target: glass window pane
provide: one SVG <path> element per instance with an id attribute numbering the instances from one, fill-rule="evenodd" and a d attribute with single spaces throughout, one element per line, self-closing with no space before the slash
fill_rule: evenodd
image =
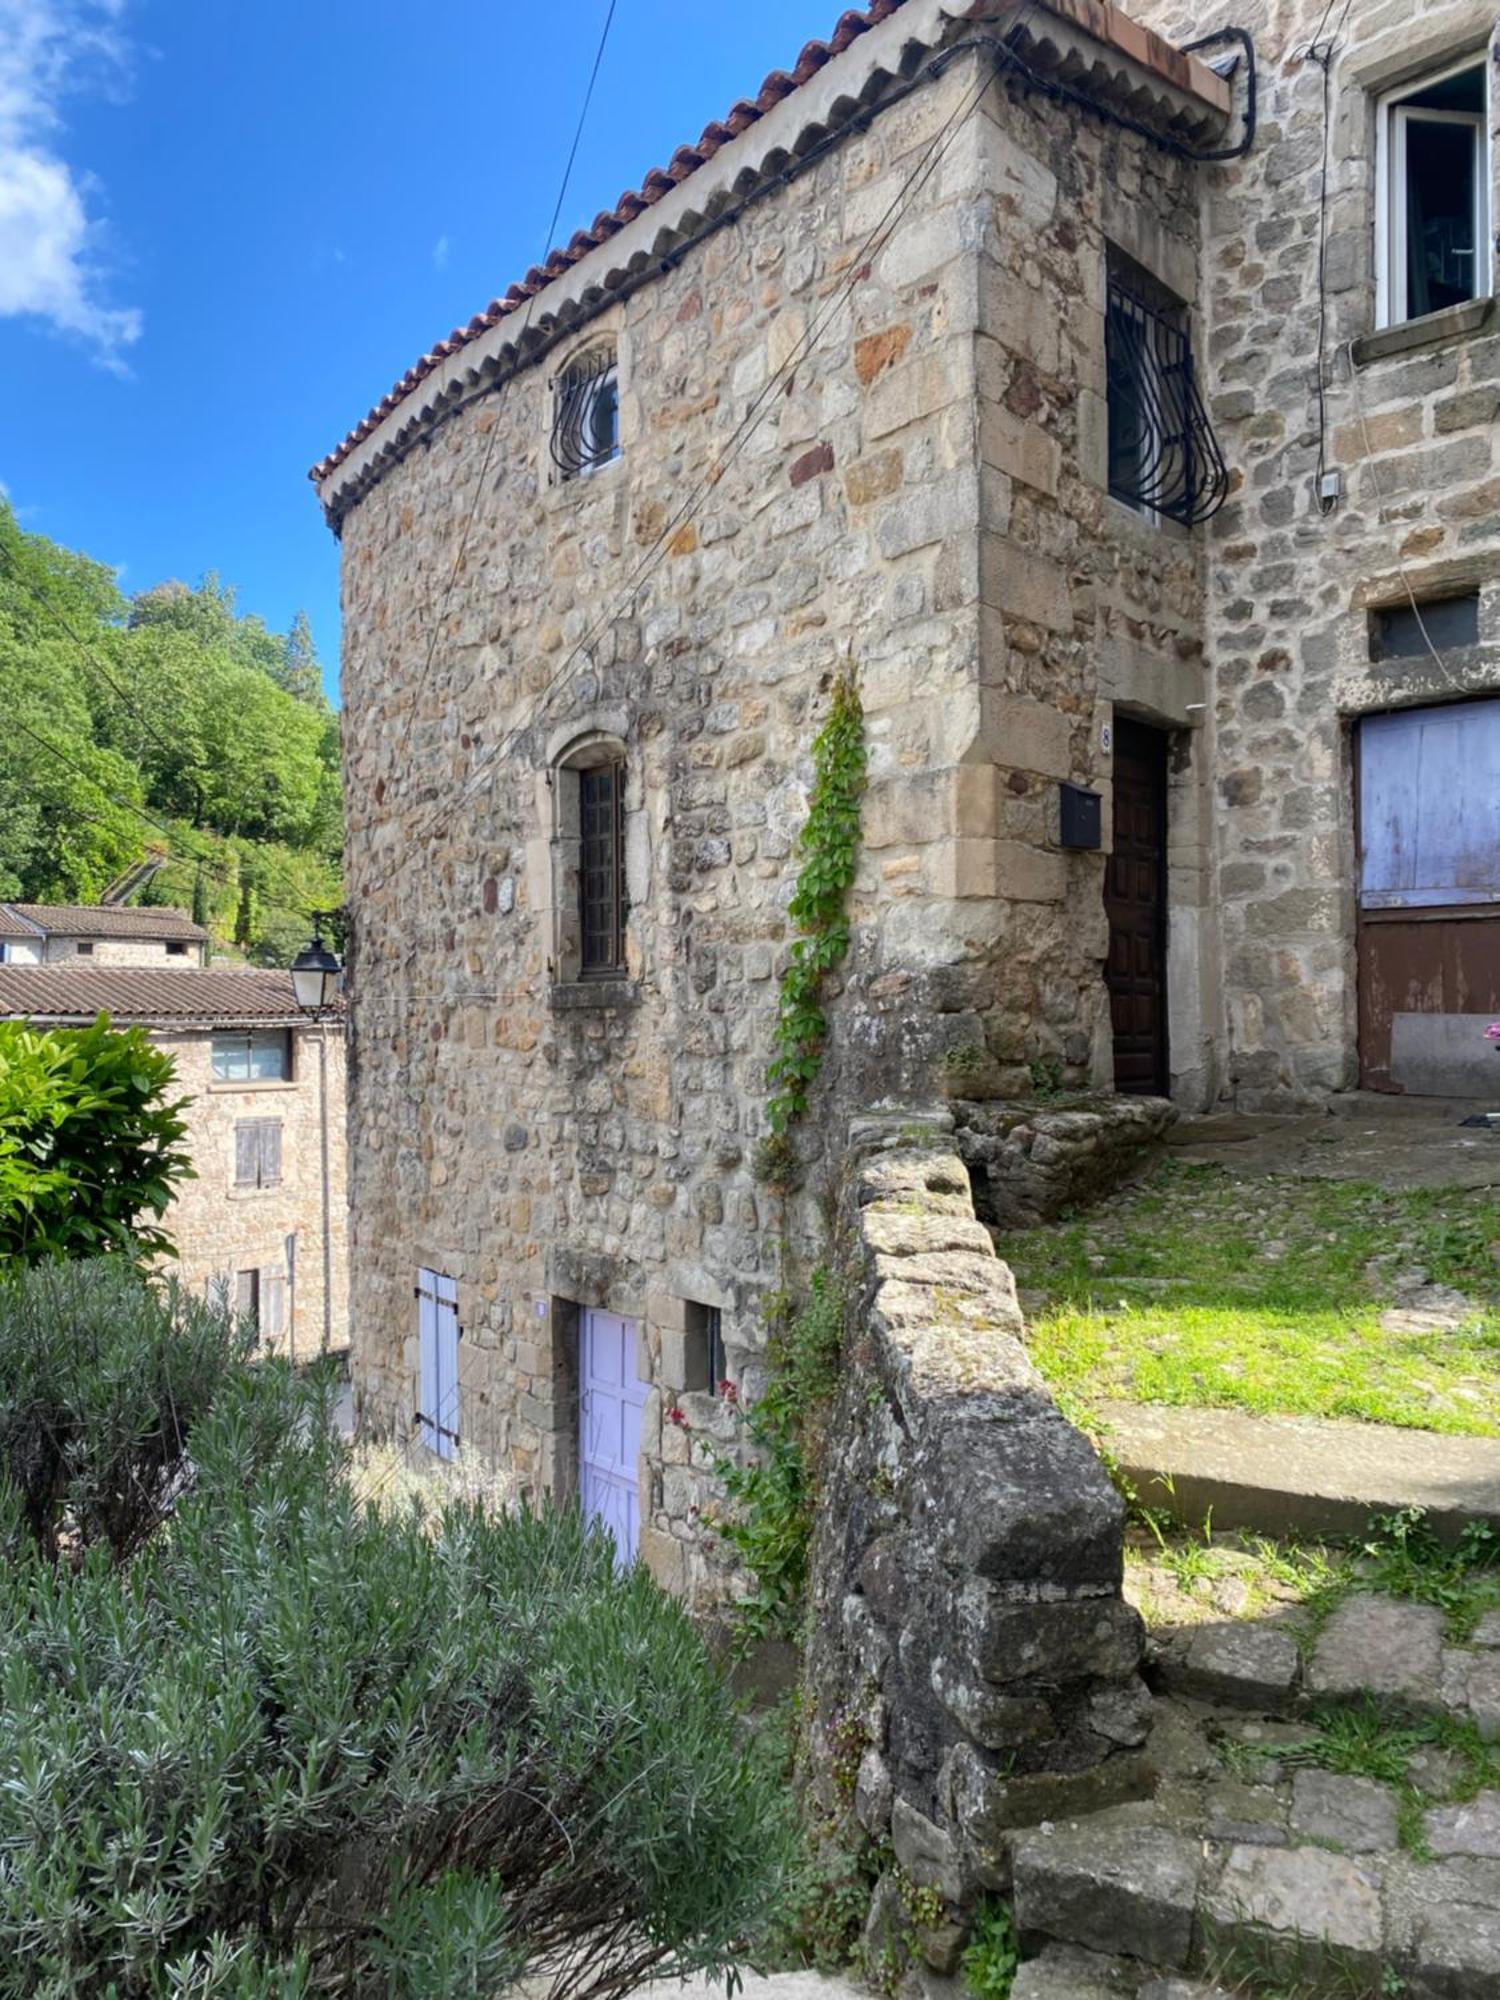
<path id="1" fill-rule="evenodd" d="M 1475 297 L 1477 252 L 1474 206 L 1477 125 L 1409 114 L 1406 121 L 1407 316 L 1419 317 Z"/>
<path id="2" fill-rule="evenodd" d="M 249 1077 L 247 1038 L 242 1035 L 216 1035 L 212 1038 L 211 1053 L 212 1076 L 217 1080 L 237 1080 Z"/>
<path id="3" fill-rule="evenodd" d="M 252 1038 L 249 1051 L 249 1074 L 253 1080 L 285 1080 L 289 1073 L 288 1048 L 288 1034 L 284 1031 L 260 1032 Z"/>

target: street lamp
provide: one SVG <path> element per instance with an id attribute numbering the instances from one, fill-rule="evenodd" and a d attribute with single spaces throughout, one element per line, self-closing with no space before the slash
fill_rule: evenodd
<path id="1" fill-rule="evenodd" d="M 313 912 L 313 937 L 293 961 L 290 970 L 296 1001 L 300 1009 L 316 1017 L 320 1016 L 335 1004 L 343 969 L 340 961 L 324 942 L 321 929 L 332 913 Z"/>
<path id="2" fill-rule="evenodd" d="M 312 937 L 290 966 L 296 1004 L 318 1024 L 320 1176 L 321 1180 L 323 1309 L 322 1350 L 326 1355 L 331 1345 L 332 1315 L 332 1252 L 326 1014 L 332 1009 L 338 996 L 343 969 L 338 957 L 326 946 L 322 933 L 324 924 L 333 925 L 335 912 L 314 911 Z"/>

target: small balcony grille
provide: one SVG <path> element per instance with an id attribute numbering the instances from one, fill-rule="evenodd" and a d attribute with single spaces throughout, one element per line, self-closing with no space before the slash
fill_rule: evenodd
<path id="1" fill-rule="evenodd" d="M 1226 500 L 1228 471 L 1196 383 L 1191 345 L 1182 309 L 1156 307 L 1134 291 L 1118 272 L 1110 272 L 1106 324 L 1110 492 L 1129 505 L 1190 525 L 1210 518 Z"/>
<path id="2" fill-rule="evenodd" d="M 563 479 L 568 481 L 613 460 L 619 453 L 618 375 L 616 354 L 611 347 L 596 347 L 574 358 L 557 378 L 550 453 Z"/>

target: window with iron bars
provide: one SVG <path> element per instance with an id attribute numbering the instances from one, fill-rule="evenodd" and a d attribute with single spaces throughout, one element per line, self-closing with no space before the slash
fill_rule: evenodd
<path id="1" fill-rule="evenodd" d="M 1186 309 L 1128 260 L 1111 254 L 1108 273 L 1106 327 L 1108 422 L 1108 480 L 1110 493 L 1137 511 L 1191 525 L 1215 514 L 1228 492 L 1228 472 L 1197 385 Z"/>
<path id="2" fill-rule="evenodd" d="M 555 379 L 551 455 L 563 482 L 594 471 L 620 455 L 617 355 L 611 346 L 596 346 L 573 358 Z"/>
<path id="3" fill-rule="evenodd" d="M 580 837 L 579 867 L 580 973 L 584 978 L 616 976 L 623 968 L 624 950 L 623 796 L 624 772 L 622 765 L 611 763 L 585 768 L 578 773 Z"/>

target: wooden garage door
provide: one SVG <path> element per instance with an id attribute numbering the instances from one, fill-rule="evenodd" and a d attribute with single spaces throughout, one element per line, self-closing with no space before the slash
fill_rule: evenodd
<path id="1" fill-rule="evenodd" d="M 1166 738 L 1162 732 L 1123 719 L 1116 723 L 1113 765 L 1113 842 L 1105 877 L 1105 901 L 1110 932 L 1106 976 L 1111 1008 L 1116 1090 L 1138 1094 L 1165 1093 L 1168 1087 L 1166 969 Z"/>
<path id="2" fill-rule="evenodd" d="M 1500 701 L 1492 698 L 1369 716 L 1358 725 L 1357 778 L 1359 861 L 1358 955 L 1360 1076 L 1363 1087 L 1442 1097 L 1500 1093 L 1500 1057 L 1483 1042 L 1483 1026 L 1500 1012 Z"/>

